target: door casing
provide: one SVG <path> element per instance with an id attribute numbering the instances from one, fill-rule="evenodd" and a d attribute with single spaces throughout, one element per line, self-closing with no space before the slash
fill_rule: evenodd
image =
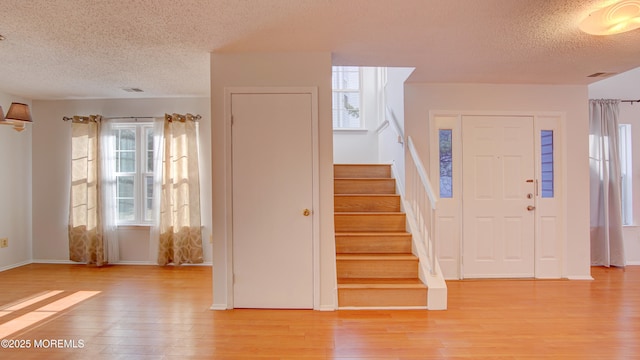
<path id="1" fill-rule="evenodd" d="M 534 278 L 559 278 L 566 277 L 566 236 L 567 232 L 565 220 L 566 198 L 566 169 L 562 166 L 566 161 L 566 144 L 564 130 L 566 115 L 561 112 L 466 111 L 433 110 L 429 112 L 429 152 L 428 156 L 431 182 L 438 196 L 439 190 L 439 153 L 438 130 L 443 129 L 452 129 L 453 173 L 453 198 L 439 198 L 435 218 L 435 237 L 439 263 L 446 279 L 463 279 L 463 247 L 464 243 L 462 235 L 462 180 L 462 116 L 532 116 L 534 120 L 534 155 L 536 179 L 540 178 L 540 142 L 539 135 L 541 130 L 554 130 L 554 150 L 555 196 L 551 199 L 536 198 L 534 253 Z"/>
<path id="2" fill-rule="evenodd" d="M 224 156 L 225 160 L 226 175 L 225 180 L 227 189 L 231 189 L 233 183 L 232 164 L 232 94 L 309 94 L 311 98 L 311 123 L 312 169 L 312 204 L 310 209 L 312 214 L 319 214 L 319 158 L 318 109 L 318 92 L 317 87 L 227 87 L 225 91 L 225 152 Z M 233 290 L 233 205 L 232 192 L 225 192 L 225 222 L 226 232 L 225 236 L 227 265 L 226 269 L 227 299 L 227 308 L 234 308 Z M 314 216 L 312 227 L 313 279 L 313 308 L 318 310 L 320 306 L 320 265 L 319 222 L 318 217 Z"/>

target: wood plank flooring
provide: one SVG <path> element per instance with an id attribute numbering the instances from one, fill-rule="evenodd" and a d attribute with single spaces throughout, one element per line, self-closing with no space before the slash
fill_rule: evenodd
<path id="1" fill-rule="evenodd" d="M 78 265 L 55 265 L 33 264 L 0 273 L 0 329 L 11 321 L 30 314 L 43 312 L 45 306 L 80 291 L 99 291 L 99 293 L 67 308 L 47 309 L 56 313 L 44 320 L 4 338 L 32 342 L 31 349 L 0 349 L 0 359 L 338 359 L 640 359 L 640 267 L 628 267 L 626 271 L 618 269 L 592 268 L 595 281 L 534 280 L 481 280 L 448 282 L 448 311 L 343 311 L 327 312 L 288 310 L 245 310 L 211 311 L 211 267 L 118 266 L 95 268 Z M 83 348 L 32 348 L 35 340 L 83 341 Z M 63 292 L 22 308 L 15 304 L 52 289 Z"/>

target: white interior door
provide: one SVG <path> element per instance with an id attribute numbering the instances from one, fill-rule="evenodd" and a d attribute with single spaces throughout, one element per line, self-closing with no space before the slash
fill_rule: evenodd
<path id="1" fill-rule="evenodd" d="M 469 278 L 512 277 L 534 277 L 535 222 L 534 169 L 533 117 L 485 116 L 462 116 L 463 157 L 463 277 Z"/>
<path id="2" fill-rule="evenodd" d="M 312 145 L 312 95 L 307 93 L 293 94 L 234 94 L 231 99 L 232 123 L 232 162 L 233 184 L 232 196 L 233 256 L 233 302 L 235 308 L 313 308 L 313 214 L 304 215 L 304 209 L 312 209 L 313 150 Z"/>

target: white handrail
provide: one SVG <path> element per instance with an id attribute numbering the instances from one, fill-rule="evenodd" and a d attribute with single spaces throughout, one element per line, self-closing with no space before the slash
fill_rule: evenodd
<path id="1" fill-rule="evenodd" d="M 404 140 L 404 134 L 395 115 L 389 106 L 386 106 L 386 111 L 387 115 L 391 120 L 390 122 L 393 126 L 397 134 Z"/>
<path id="2" fill-rule="evenodd" d="M 423 165 L 413 143 L 411 136 L 408 136 L 408 147 L 413 161 L 416 167 L 417 172 L 420 177 L 422 184 L 425 189 L 430 201 L 431 207 L 434 211 L 436 209 L 437 201 L 435 193 L 427 175 Z"/>

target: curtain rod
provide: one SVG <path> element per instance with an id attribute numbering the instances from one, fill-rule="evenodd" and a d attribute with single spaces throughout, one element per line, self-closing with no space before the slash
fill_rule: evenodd
<path id="1" fill-rule="evenodd" d="M 622 100 L 619 102 L 625 102 L 633 104 L 633 103 L 640 102 L 640 99 L 636 100 Z"/>
<path id="2" fill-rule="evenodd" d="M 123 116 L 117 116 L 115 117 L 102 117 L 105 119 L 133 119 L 136 121 L 139 119 L 149 119 L 162 118 L 165 116 L 158 116 L 154 117 L 148 116 L 131 116 L 127 117 Z M 73 120 L 74 117 L 69 117 L 65 116 L 61 119 L 64 121 L 68 121 Z M 201 119 L 201 115 L 193 115 L 194 120 L 196 120 L 196 121 Z M 79 118 L 87 119 L 90 117 L 86 116 L 79 116 Z"/>
<path id="3" fill-rule="evenodd" d="M 102 117 L 105 119 L 133 119 L 136 121 L 139 119 L 147 119 L 162 118 L 163 116 L 154 117 L 146 116 L 141 116 L 137 117 L 131 116 L 127 117 L 119 116 L 117 117 Z M 69 117 L 65 116 L 61 119 L 64 121 L 69 121 L 74 119 L 74 117 Z M 88 116 L 76 116 L 78 118 L 83 119 L 87 119 L 90 117 Z"/>

